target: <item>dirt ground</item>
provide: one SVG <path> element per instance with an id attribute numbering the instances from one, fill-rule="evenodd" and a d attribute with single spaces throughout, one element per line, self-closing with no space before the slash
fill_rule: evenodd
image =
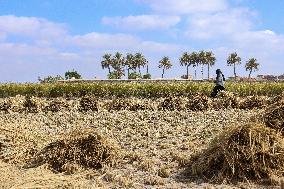
<path id="1" fill-rule="evenodd" d="M 205 148 L 213 138 L 227 128 L 237 124 L 243 124 L 260 114 L 263 110 L 240 110 L 226 109 L 228 110 L 199 112 L 187 111 L 153 111 L 149 110 L 143 111 L 102 111 L 94 112 L 64 111 L 44 113 L 40 112 L 36 113 L 0 112 L 0 140 L 10 144 L 4 147 L 0 145 L 1 158 L 0 163 L 0 188 L 139 188 L 202 188 L 206 189 L 215 188 L 281 188 L 274 186 L 257 186 L 250 183 L 239 183 L 232 185 L 224 183 L 220 185 L 205 183 L 202 178 L 193 181 L 182 174 L 191 155 Z M 88 128 L 99 132 L 104 136 L 115 140 L 121 148 L 121 161 L 116 167 L 104 167 L 98 170 L 77 168 L 71 168 L 76 171 L 59 173 L 50 170 L 47 165 L 33 168 L 23 168 L 20 154 L 30 146 L 36 146 L 39 150 L 49 143 L 74 130 Z"/>

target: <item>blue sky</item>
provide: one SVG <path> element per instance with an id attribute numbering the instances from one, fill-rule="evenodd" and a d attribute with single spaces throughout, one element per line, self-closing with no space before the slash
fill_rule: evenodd
<path id="1" fill-rule="evenodd" d="M 167 78 L 177 78 L 186 73 L 185 68 L 179 66 L 178 57 L 185 51 L 212 50 L 217 58 L 216 65 L 212 67 L 210 75 L 214 77 L 214 70 L 218 68 L 222 69 L 226 76 L 233 76 L 233 68 L 226 66 L 226 59 L 229 53 L 236 51 L 242 58 L 242 64 L 237 67 L 237 74 L 244 76 L 248 75 L 244 68 L 246 60 L 252 57 L 256 58 L 260 64 L 260 70 L 253 74 L 273 74 L 277 75 L 284 74 L 284 63 L 283 59 L 284 51 L 284 1 L 280 0 L 183 0 L 86 0 L 82 1 L 68 0 L 28 0 L 24 1 L 16 0 L 0 0 L 0 61 L 1 69 L 0 82 L 33 82 L 37 81 L 38 76 L 43 77 L 50 75 L 64 75 L 65 71 L 75 69 L 85 78 L 90 79 L 95 77 L 106 78 L 107 71 L 101 69 L 100 62 L 103 54 L 117 52 L 128 53 L 142 52 L 150 62 L 150 71 L 154 78 L 161 77 L 161 72 L 158 68 L 158 61 L 164 56 L 169 56 L 174 64 L 173 68 L 165 73 Z M 198 77 L 202 77 L 198 68 Z M 189 72 L 193 75 L 193 69 Z"/>

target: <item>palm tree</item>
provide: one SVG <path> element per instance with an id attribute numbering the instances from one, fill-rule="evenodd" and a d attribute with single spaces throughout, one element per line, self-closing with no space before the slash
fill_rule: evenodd
<path id="1" fill-rule="evenodd" d="M 227 65 L 230 66 L 234 66 L 234 71 L 235 81 L 237 76 L 236 73 L 236 65 L 242 64 L 241 63 L 241 58 L 237 55 L 236 51 L 235 53 L 231 53 L 228 58 L 227 61 Z"/>
<path id="2" fill-rule="evenodd" d="M 195 80 L 197 78 L 197 74 L 196 67 L 198 66 L 199 62 L 199 57 L 198 53 L 194 52 L 193 51 L 190 55 L 190 64 L 193 65 L 195 74 Z"/>
<path id="3" fill-rule="evenodd" d="M 128 77 L 129 79 L 129 73 L 130 75 L 129 71 L 131 70 L 135 70 L 136 69 L 135 64 L 135 58 L 133 54 L 128 53 L 126 56 L 125 63 L 126 67 L 127 65 L 127 71 Z"/>
<path id="4" fill-rule="evenodd" d="M 215 64 L 216 60 L 215 56 L 214 55 L 210 50 L 209 52 L 205 52 L 205 55 L 206 63 L 208 67 L 208 81 L 210 78 L 210 66 L 213 66 Z"/>
<path id="5" fill-rule="evenodd" d="M 189 77 L 189 67 L 191 64 L 190 56 L 186 51 L 185 54 L 184 52 L 180 58 L 180 62 L 181 66 L 186 66 L 187 70 L 187 80 Z"/>
<path id="6" fill-rule="evenodd" d="M 245 66 L 247 72 L 248 70 L 249 72 L 249 78 L 251 78 L 251 74 L 253 71 L 257 71 L 259 69 L 258 66 L 259 68 L 259 63 L 256 62 L 258 61 L 254 58 L 252 58 L 248 60 Z"/>
<path id="7" fill-rule="evenodd" d="M 141 74 L 141 67 L 145 67 L 143 66 L 147 65 L 148 62 L 144 56 L 144 55 L 141 54 L 143 53 L 136 53 L 135 56 L 135 63 L 139 70 L 139 74 Z"/>
<path id="8" fill-rule="evenodd" d="M 202 81 L 204 77 L 203 78 L 204 72 L 203 68 L 206 63 L 207 63 L 206 56 L 206 52 L 203 50 L 199 52 L 198 56 L 199 64 L 201 64 L 201 69 L 202 77 Z"/>
<path id="9" fill-rule="evenodd" d="M 110 75 L 111 72 L 110 67 L 112 64 L 112 55 L 107 53 L 108 54 L 103 55 L 103 61 L 101 61 L 101 63 L 102 69 L 103 69 L 107 68 Z"/>
<path id="10" fill-rule="evenodd" d="M 169 57 L 163 57 L 162 60 L 159 61 L 159 66 L 158 67 L 163 69 L 162 76 L 163 79 L 164 77 L 165 70 L 169 69 L 173 66 L 172 65 L 170 61 Z"/>
<path id="11" fill-rule="evenodd" d="M 122 54 L 118 52 L 117 51 L 112 59 L 112 65 L 111 65 L 115 71 L 119 79 L 124 75 L 124 73 L 125 59 Z"/>

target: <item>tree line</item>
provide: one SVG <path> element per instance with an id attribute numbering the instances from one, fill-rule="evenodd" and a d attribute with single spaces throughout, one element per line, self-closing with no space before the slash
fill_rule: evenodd
<path id="1" fill-rule="evenodd" d="M 127 79 L 135 79 L 140 78 L 149 79 L 152 77 L 149 73 L 148 65 L 148 61 L 142 53 L 138 53 L 134 54 L 128 53 L 124 56 L 119 52 L 117 52 L 113 55 L 109 53 L 103 55 L 101 63 L 102 68 L 108 70 L 108 79 L 120 79 L 127 74 Z M 186 67 L 186 75 L 183 75 L 182 78 L 187 79 L 189 78 L 189 68 L 193 66 L 194 72 L 194 76 L 196 80 L 197 77 L 197 67 L 201 65 L 202 80 L 204 77 L 204 67 L 208 66 L 207 67 L 207 74 L 208 81 L 210 78 L 210 69 L 216 62 L 216 58 L 213 52 L 207 51 L 201 50 L 203 51 L 188 53 L 190 52 L 184 52 L 179 59 L 180 66 Z M 237 75 L 236 70 L 236 66 L 241 64 L 242 60 L 235 51 L 229 55 L 227 59 L 227 66 L 233 66 L 234 76 L 236 80 Z M 171 68 L 173 64 L 168 56 L 164 56 L 159 62 L 158 68 L 162 69 L 162 77 L 164 79 L 165 71 Z M 249 73 L 249 79 L 251 76 L 252 72 L 259 69 L 259 64 L 256 58 L 251 58 L 246 61 L 245 68 Z M 145 67 L 147 68 L 146 74 L 142 75 L 140 69 Z"/>
<path id="2" fill-rule="evenodd" d="M 107 53 L 102 56 L 101 66 L 108 71 L 107 79 L 121 79 L 123 76 L 127 76 L 128 79 L 151 79 L 151 75 L 149 72 L 149 62 L 146 58 L 142 53 L 134 53 L 136 54 L 127 53 L 125 57 L 121 52 L 116 52 L 114 55 Z M 204 67 L 208 66 L 207 67 L 207 79 L 210 80 L 210 69 L 216 62 L 216 58 L 213 52 L 202 50 L 198 52 L 185 52 L 180 56 L 179 60 L 180 66 L 186 67 L 186 74 L 181 77 L 184 79 L 189 79 L 189 69 L 191 66 L 194 70 L 194 78 L 197 79 L 197 67 L 201 65 L 201 71 L 202 79 L 204 79 Z M 49 76 L 42 79 L 39 76 L 38 80 L 42 83 L 47 83 L 54 82 L 58 80 L 69 79 L 75 78 L 76 79 L 81 79 L 82 77 L 76 70 L 66 71 L 65 78 L 59 75 L 55 76 Z M 236 66 L 241 64 L 242 60 L 235 51 L 229 55 L 227 59 L 227 66 L 233 66 L 233 72 L 236 80 L 237 75 L 236 70 Z M 172 62 L 168 56 L 165 56 L 159 61 L 158 68 L 162 69 L 162 73 L 161 77 L 164 79 L 165 71 L 170 69 L 173 66 Z M 253 71 L 259 70 L 259 64 L 256 58 L 251 58 L 246 61 L 245 68 L 249 73 L 248 77 L 250 78 Z M 141 69 L 146 67 L 146 73 L 142 74 Z"/>

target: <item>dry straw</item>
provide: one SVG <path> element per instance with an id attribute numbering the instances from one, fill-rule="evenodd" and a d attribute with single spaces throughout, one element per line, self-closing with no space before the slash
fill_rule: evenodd
<path id="1" fill-rule="evenodd" d="M 267 127 L 269 127 L 278 131 L 282 133 L 283 137 L 284 135 L 284 101 L 282 101 L 274 104 L 267 109 L 265 114 L 264 115 L 264 121 Z"/>
<path id="2" fill-rule="evenodd" d="M 278 134 L 272 129 L 268 128 L 264 125 L 257 123 L 252 123 L 247 125 L 230 128 L 212 141 L 209 148 L 195 155 L 190 159 L 189 174 L 191 176 L 203 177 L 205 179 L 211 182 L 215 182 L 220 183 L 224 182 L 247 181 L 247 180 L 259 183 L 264 182 L 272 183 L 277 180 L 274 178 L 283 177 L 284 167 L 284 141 L 282 136 Z"/>
<path id="3" fill-rule="evenodd" d="M 59 172 L 70 172 L 70 165 L 77 169 L 78 167 L 87 168 L 92 168 L 94 169 L 101 168 L 104 166 L 112 166 L 117 164 L 119 159 L 119 148 L 115 142 L 91 130 L 85 130 L 76 130 L 71 133 L 66 135 L 60 140 L 50 143 L 38 152 L 30 163 L 27 167 L 36 167 L 44 164 L 48 164 L 52 170 Z"/>

